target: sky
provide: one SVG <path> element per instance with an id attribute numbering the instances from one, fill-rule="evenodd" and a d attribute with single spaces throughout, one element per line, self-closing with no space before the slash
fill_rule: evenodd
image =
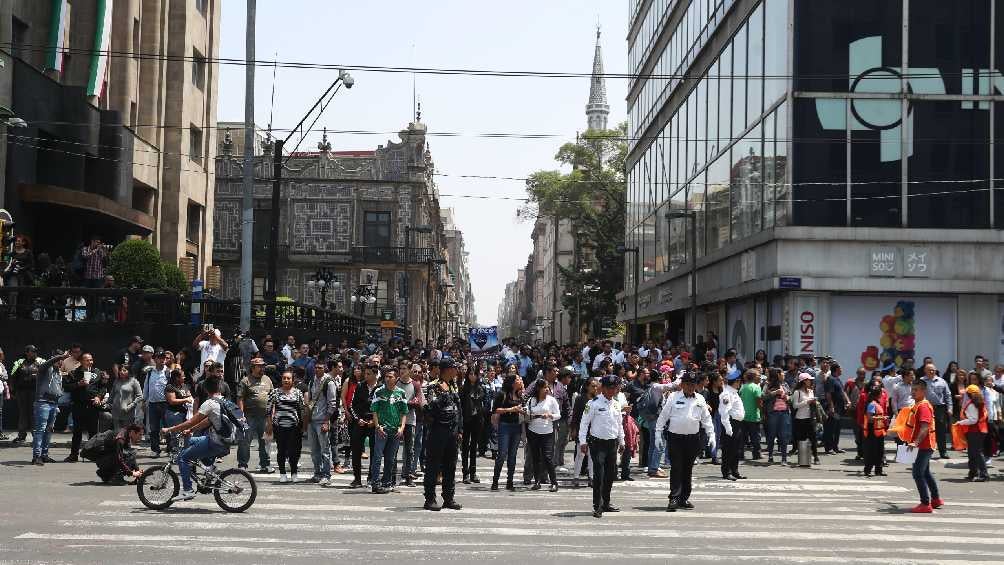
<path id="1" fill-rule="evenodd" d="M 627 0 L 510 0 L 506 2 L 476 2 L 453 0 L 364 2 L 340 0 L 259 0 L 257 4 L 256 59 L 320 64 L 586 73 L 591 72 L 597 22 L 601 25 L 605 72 L 627 73 Z M 427 138 L 437 171 L 451 176 L 437 176 L 441 207 L 454 207 L 457 225 L 464 235 L 479 325 L 494 325 L 507 282 L 513 281 L 530 254 L 532 222 L 520 220 L 515 213 L 524 203 L 502 197 L 525 198 L 525 183 L 516 180 L 464 179 L 456 175 L 524 177 L 537 170 L 557 168 L 553 158 L 558 148 L 585 130 L 589 80 L 585 78 L 493 77 L 417 75 L 414 80 L 428 132 L 458 132 L 464 136 Z M 355 87 L 338 93 L 315 128 L 382 132 L 377 135 L 350 134 L 328 135 L 334 150 L 372 150 L 396 136 L 413 118 L 413 74 L 354 71 Z M 292 128 L 338 74 L 328 69 L 278 69 L 272 103 L 273 67 L 256 67 L 255 118 L 260 127 L 272 122 L 275 128 Z M 232 0 L 222 3 L 220 58 L 244 58 L 246 3 Z M 244 121 L 244 67 L 224 64 L 220 69 L 219 121 Z M 607 79 L 611 127 L 625 119 L 627 80 Z M 472 133 L 546 133 L 557 137 L 538 139 L 490 139 Z M 315 149 L 319 133 L 306 137 L 302 148 Z M 465 198 L 461 195 L 490 196 L 486 199 Z"/>

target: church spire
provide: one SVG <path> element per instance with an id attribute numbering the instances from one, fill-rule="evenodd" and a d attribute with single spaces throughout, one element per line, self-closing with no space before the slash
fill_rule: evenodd
<path id="1" fill-rule="evenodd" d="M 595 130 L 603 130 L 607 129 L 609 110 L 606 92 L 600 40 L 601 36 L 600 26 L 597 24 L 596 41 L 589 98 L 586 110 L 588 129 Z"/>

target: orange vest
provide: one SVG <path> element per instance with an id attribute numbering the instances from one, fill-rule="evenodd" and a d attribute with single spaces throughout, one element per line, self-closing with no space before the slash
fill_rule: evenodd
<path id="1" fill-rule="evenodd" d="M 933 417 L 933 409 L 928 400 L 924 399 L 914 405 L 911 409 L 904 428 L 900 435 L 900 439 L 908 443 L 913 442 L 913 436 L 916 430 L 916 417 L 918 409 L 922 405 L 927 404 L 930 409 Z M 936 424 L 932 417 L 928 430 L 928 441 L 932 449 L 937 445 L 936 441 L 935 430 Z M 919 441 L 915 442 L 919 445 Z"/>
<path id="2" fill-rule="evenodd" d="M 977 432 L 975 431 L 986 434 L 988 431 L 988 417 L 986 407 L 987 406 L 983 405 L 978 407 L 978 420 L 976 424 L 966 425 L 959 425 L 961 433 Z M 966 401 L 962 406 L 962 407 L 960 416 L 964 417 L 968 406 L 973 404 L 972 400 L 969 399 L 967 394 Z"/>
<path id="3" fill-rule="evenodd" d="M 880 417 L 885 416 L 885 409 L 877 402 L 873 402 L 876 406 L 876 412 L 872 415 L 871 428 L 873 428 L 875 437 L 884 437 L 887 432 L 887 423 L 884 418 L 880 419 Z M 869 426 L 866 425 L 862 427 L 864 437 L 870 437 Z"/>

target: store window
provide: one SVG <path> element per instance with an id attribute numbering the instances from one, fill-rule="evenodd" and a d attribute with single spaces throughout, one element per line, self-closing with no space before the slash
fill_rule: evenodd
<path id="1" fill-rule="evenodd" d="M 746 238 L 759 232 L 762 227 L 762 146 L 759 126 L 758 125 L 733 146 L 730 185 L 732 204 L 731 208 L 732 222 L 732 240 L 738 240 Z"/>
<path id="2" fill-rule="evenodd" d="M 845 100 L 798 98 L 795 102 L 793 154 L 794 167 L 792 173 L 793 185 L 791 193 L 793 217 L 791 223 L 795 225 L 818 226 L 846 226 L 846 193 L 847 171 L 846 138 L 846 104 Z"/>
<path id="3" fill-rule="evenodd" d="M 913 154 L 909 161 L 908 206 L 908 226 L 918 228 L 972 229 L 989 227 L 989 177 L 989 112 L 965 109 L 959 101 L 919 101 L 914 103 L 914 131 Z"/>
<path id="4" fill-rule="evenodd" d="M 730 239 L 730 202 L 729 179 L 730 152 L 726 151 L 708 167 L 705 205 L 706 211 L 706 237 L 707 253 L 709 254 L 727 245 Z"/>

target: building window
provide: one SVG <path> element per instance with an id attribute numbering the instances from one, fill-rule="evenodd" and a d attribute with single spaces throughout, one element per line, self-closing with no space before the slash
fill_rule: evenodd
<path id="1" fill-rule="evenodd" d="M 138 107 L 136 102 L 132 101 L 130 104 L 130 110 L 129 115 L 130 123 L 131 127 L 135 129 L 138 124 Z"/>
<path id="2" fill-rule="evenodd" d="M 203 156 L 203 135 L 202 130 L 194 125 L 190 125 L 190 138 L 189 157 L 194 161 L 201 163 Z"/>
<path id="3" fill-rule="evenodd" d="M 140 35 L 141 31 L 141 27 L 139 18 L 134 18 L 132 33 L 132 54 L 134 58 L 139 59 L 141 52 Z"/>
<path id="4" fill-rule="evenodd" d="M 201 90 L 205 88 L 206 63 L 206 59 L 197 49 L 193 49 L 192 62 L 192 81 L 195 86 Z"/>
<path id="5" fill-rule="evenodd" d="M 195 0 L 195 4 L 196 8 L 201 15 L 206 15 L 207 11 L 208 5 L 209 0 Z"/>
<path id="6" fill-rule="evenodd" d="M 253 279 L 253 300 L 259 301 L 264 300 L 265 278 L 261 277 L 257 277 Z"/>
<path id="7" fill-rule="evenodd" d="M 189 202 L 188 207 L 186 238 L 188 242 L 196 244 L 200 243 L 200 238 L 202 214 L 202 206 L 193 202 Z"/>
<path id="8" fill-rule="evenodd" d="M 363 239 L 363 244 L 369 247 L 389 247 L 391 244 L 391 212 L 364 212 Z"/>
<path id="9" fill-rule="evenodd" d="M 255 249 L 267 250 L 270 246 L 270 233 L 272 217 L 272 211 L 267 209 L 254 209 L 253 239 L 253 244 Z"/>
<path id="10" fill-rule="evenodd" d="M 11 48 L 11 52 L 14 57 L 24 58 L 26 54 L 22 50 L 22 46 L 26 43 L 29 25 L 25 22 L 16 17 L 12 17 L 12 27 Z"/>

